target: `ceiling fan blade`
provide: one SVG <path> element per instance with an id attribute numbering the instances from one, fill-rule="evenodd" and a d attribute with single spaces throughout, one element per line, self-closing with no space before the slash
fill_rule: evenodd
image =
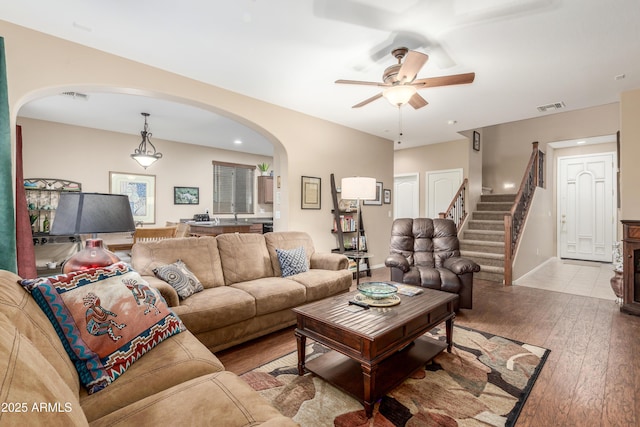
<path id="1" fill-rule="evenodd" d="M 425 54 L 415 51 L 408 51 L 406 56 L 398 73 L 398 81 L 403 82 L 412 82 L 415 78 L 417 74 L 427 61 L 429 57 Z"/>
<path id="2" fill-rule="evenodd" d="M 359 108 L 370 103 L 382 97 L 383 96 L 382 93 L 377 94 L 357 104 L 352 106 L 352 108 Z"/>
<path id="3" fill-rule="evenodd" d="M 435 77 L 414 80 L 412 84 L 413 86 L 417 86 L 418 89 L 429 87 L 434 87 L 452 85 L 473 83 L 476 74 L 472 72 L 468 73 L 454 75 Z"/>
<path id="4" fill-rule="evenodd" d="M 417 93 L 415 93 L 410 99 L 408 102 L 414 109 L 418 109 L 423 107 L 427 105 L 428 103 L 422 96 Z"/>
<path id="5" fill-rule="evenodd" d="M 358 81 L 354 80 L 347 80 L 339 79 L 341 80 L 336 80 L 335 83 L 340 84 L 349 84 L 360 85 L 381 86 L 387 86 L 389 85 L 384 83 L 378 82 Z"/>

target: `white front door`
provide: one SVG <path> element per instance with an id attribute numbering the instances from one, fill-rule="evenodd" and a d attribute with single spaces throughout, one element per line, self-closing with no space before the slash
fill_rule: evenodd
<path id="1" fill-rule="evenodd" d="M 463 181 L 463 169 L 452 169 L 450 170 L 444 170 L 428 172 L 426 174 L 427 191 L 426 198 L 426 205 L 425 210 L 428 218 L 437 218 L 439 214 L 446 211 Z"/>
<path id="2" fill-rule="evenodd" d="M 419 194 L 418 190 L 419 184 L 418 182 L 419 178 L 418 174 L 407 174 L 405 175 L 396 175 L 394 178 L 394 189 L 393 193 L 394 219 L 399 218 L 415 218 L 419 217 Z"/>
<path id="3" fill-rule="evenodd" d="M 615 156 L 613 152 L 603 154 L 569 157 L 558 158 L 558 240 L 560 257 L 574 259 L 607 262 L 612 262 L 613 239 L 616 219 L 614 205 L 616 198 L 614 192 L 614 184 Z"/>

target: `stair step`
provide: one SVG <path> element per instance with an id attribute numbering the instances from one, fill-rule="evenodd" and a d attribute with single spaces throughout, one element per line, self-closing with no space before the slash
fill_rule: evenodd
<path id="1" fill-rule="evenodd" d="M 504 216 L 509 213 L 513 205 L 515 198 L 515 194 L 486 194 L 481 196 L 481 201 L 477 204 L 476 211 L 472 212 L 467 228 L 463 234 L 463 238 L 459 240 L 461 256 L 472 260 L 480 265 L 481 271 L 473 275 L 476 279 L 504 283 Z"/>
<path id="2" fill-rule="evenodd" d="M 504 254 L 504 242 L 483 241 L 471 240 L 461 239 L 463 240 L 459 240 L 460 246 L 460 250 L 463 251 L 482 252 L 498 254 Z"/>
<path id="3" fill-rule="evenodd" d="M 516 194 L 485 194 L 481 195 L 481 202 L 510 202 L 512 203 L 512 205 L 515 200 Z"/>
<path id="4" fill-rule="evenodd" d="M 479 202 L 476 206 L 476 211 L 510 211 L 514 203 L 508 202 Z"/>
<path id="5" fill-rule="evenodd" d="M 504 231 L 504 220 L 477 220 L 473 219 L 468 221 L 468 230 L 487 230 L 500 231 Z"/>
<path id="6" fill-rule="evenodd" d="M 502 242 L 504 245 L 504 231 L 482 230 L 465 230 L 464 233 L 464 240 L 472 240 L 490 242 Z"/>
<path id="7" fill-rule="evenodd" d="M 499 221 L 504 222 L 504 215 L 510 212 L 508 211 L 473 211 L 471 217 L 474 220 L 484 220 Z"/>
<path id="8" fill-rule="evenodd" d="M 470 251 L 460 251 L 461 257 L 463 257 L 471 260 L 482 266 L 487 266 L 504 268 L 504 254 L 491 253 Z"/>
<path id="9" fill-rule="evenodd" d="M 502 283 L 504 283 L 504 270 L 499 268 L 484 266 L 481 265 L 481 269 L 479 273 L 474 273 L 474 279 L 478 279 L 492 281 Z"/>

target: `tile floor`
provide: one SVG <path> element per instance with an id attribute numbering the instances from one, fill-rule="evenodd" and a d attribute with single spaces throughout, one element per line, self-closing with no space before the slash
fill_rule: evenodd
<path id="1" fill-rule="evenodd" d="M 587 296 L 615 301 L 616 297 L 611 288 L 610 279 L 614 276 L 612 264 L 595 262 L 572 260 L 553 258 L 534 271 L 515 281 L 513 285 L 530 287 L 566 293 Z"/>

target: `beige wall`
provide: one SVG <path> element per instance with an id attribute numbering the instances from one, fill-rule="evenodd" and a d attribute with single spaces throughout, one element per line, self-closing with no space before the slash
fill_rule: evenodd
<path id="1" fill-rule="evenodd" d="M 212 160 L 253 165 L 263 162 L 271 163 L 273 158 L 156 139 L 152 140 L 164 157 L 146 170 L 141 167 L 129 156 L 139 143 L 141 137 L 137 136 L 18 117 L 18 124 L 22 126 L 24 171 L 25 178 L 58 178 L 81 182 L 83 191 L 109 193 L 109 171 L 156 176 L 156 190 L 155 195 L 156 213 L 155 224 L 161 226 L 167 221 L 177 221 L 182 218 L 192 218 L 195 213 L 203 213 L 208 208 L 211 212 L 213 187 Z M 200 187 L 200 205 L 174 205 L 173 200 L 173 186 Z M 257 205 L 257 192 L 254 198 L 256 215 L 240 215 L 240 217 L 272 216 L 273 205 Z M 86 149 L 89 143 L 93 149 Z"/>
<path id="2" fill-rule="evenodd" d="M 508 193 L 517 191 L 532 150 L 532 142 L 538 141 L 540 150 L 546 151 L 546 144 L 550 142 L 614 134 L 620 129 L 620 115 L 618 102 L 597 107 L 549 115 L 531 119 L 490 126 L 483 129 L 482 149 L 483 155 L 483 185 L 493 188 L 493 193 Z M 515 184 L 516 189 L 505 188 L 505 184 Z"/>
<path id="3" fill-rule="evenodd" d="M 426 200 L 427 196 L 426 183 L 426 172 L 453 169 L 463 169 L 464 178 L 468 178 L 469 168 L 469 158 L 475 154 L 479 157 L 476 152 L 470 153 L 470 145 L 469 140 L 465 139 L 407 149 L 397 150 L 394 157 L 394 175 L 413 174 L 419 174 L 419 212 L 421 217 L 426 216 Z M 393 188 L 392 182 L 389 188 Z"/>
<path id="4" fill-rule="evenodd" d="M 640 157 L 640 89 L 623 93 L 621 99 L 621 123 L 620 154 L 620 183 L 621 199 L 620 220 L 640 220 L 640 168 L 638 164 Z"/>
<path id="5" fill-rule="evenodd" d="M 393 165 L 393 142 L 235 93 L 89 48 L 0 21 L 0 32 L 5 40 L 10 114 L 14 125 L 20 107 L 31 100 L 69 90 L 92 92 L 96 90 L 128 93 L 156 97 L 192 105 L 224 115 L 252 127 L 274 144 L 273 167 L 275 174 L 281 176 L 282 187 L 276 192 L 281 204 L 274 205 L 275 226 L 277 230 L 305 230 L 313 237 L 317 250 L 326 251 L 336 246 L 335 238 L 330 233 L 332 221 L 328 180 L 332 172 L 340 177 L 354 175 L 372 176 L 385 183 L 392 183 Z M 374 264 L 382 263 L 388 252 L 388 242 L 391 220 L 384 207 L 368 207 L 364 214 L 371 225 L 367 225 L 368 239 Z M 302 210 L 300 206 L 300 180 L 302 175 L 322 177 L 322 209 L 318 211 Z M 165 186 L 173 175 L 165 175 L 159 164 L 155 172 L 159 185 Z M 68 152 L 65 167 L 73 167 L 83 156 L 77 152 Z M 105 174 L 108 168 L 100 169 L 96 166 L 89 174 Z M 92 151 L 90 146 L 85 146 L 82 152 Z M 79 181 L 87 182 L 87 177 L 82 177 Z M 170 157 L 167 151 L 163 149 L 164 156 Z M 51 146 L 48 150 L 55 151 L 57 147 Z M 103 150 L 104 146 L 93 148 Z"/>

